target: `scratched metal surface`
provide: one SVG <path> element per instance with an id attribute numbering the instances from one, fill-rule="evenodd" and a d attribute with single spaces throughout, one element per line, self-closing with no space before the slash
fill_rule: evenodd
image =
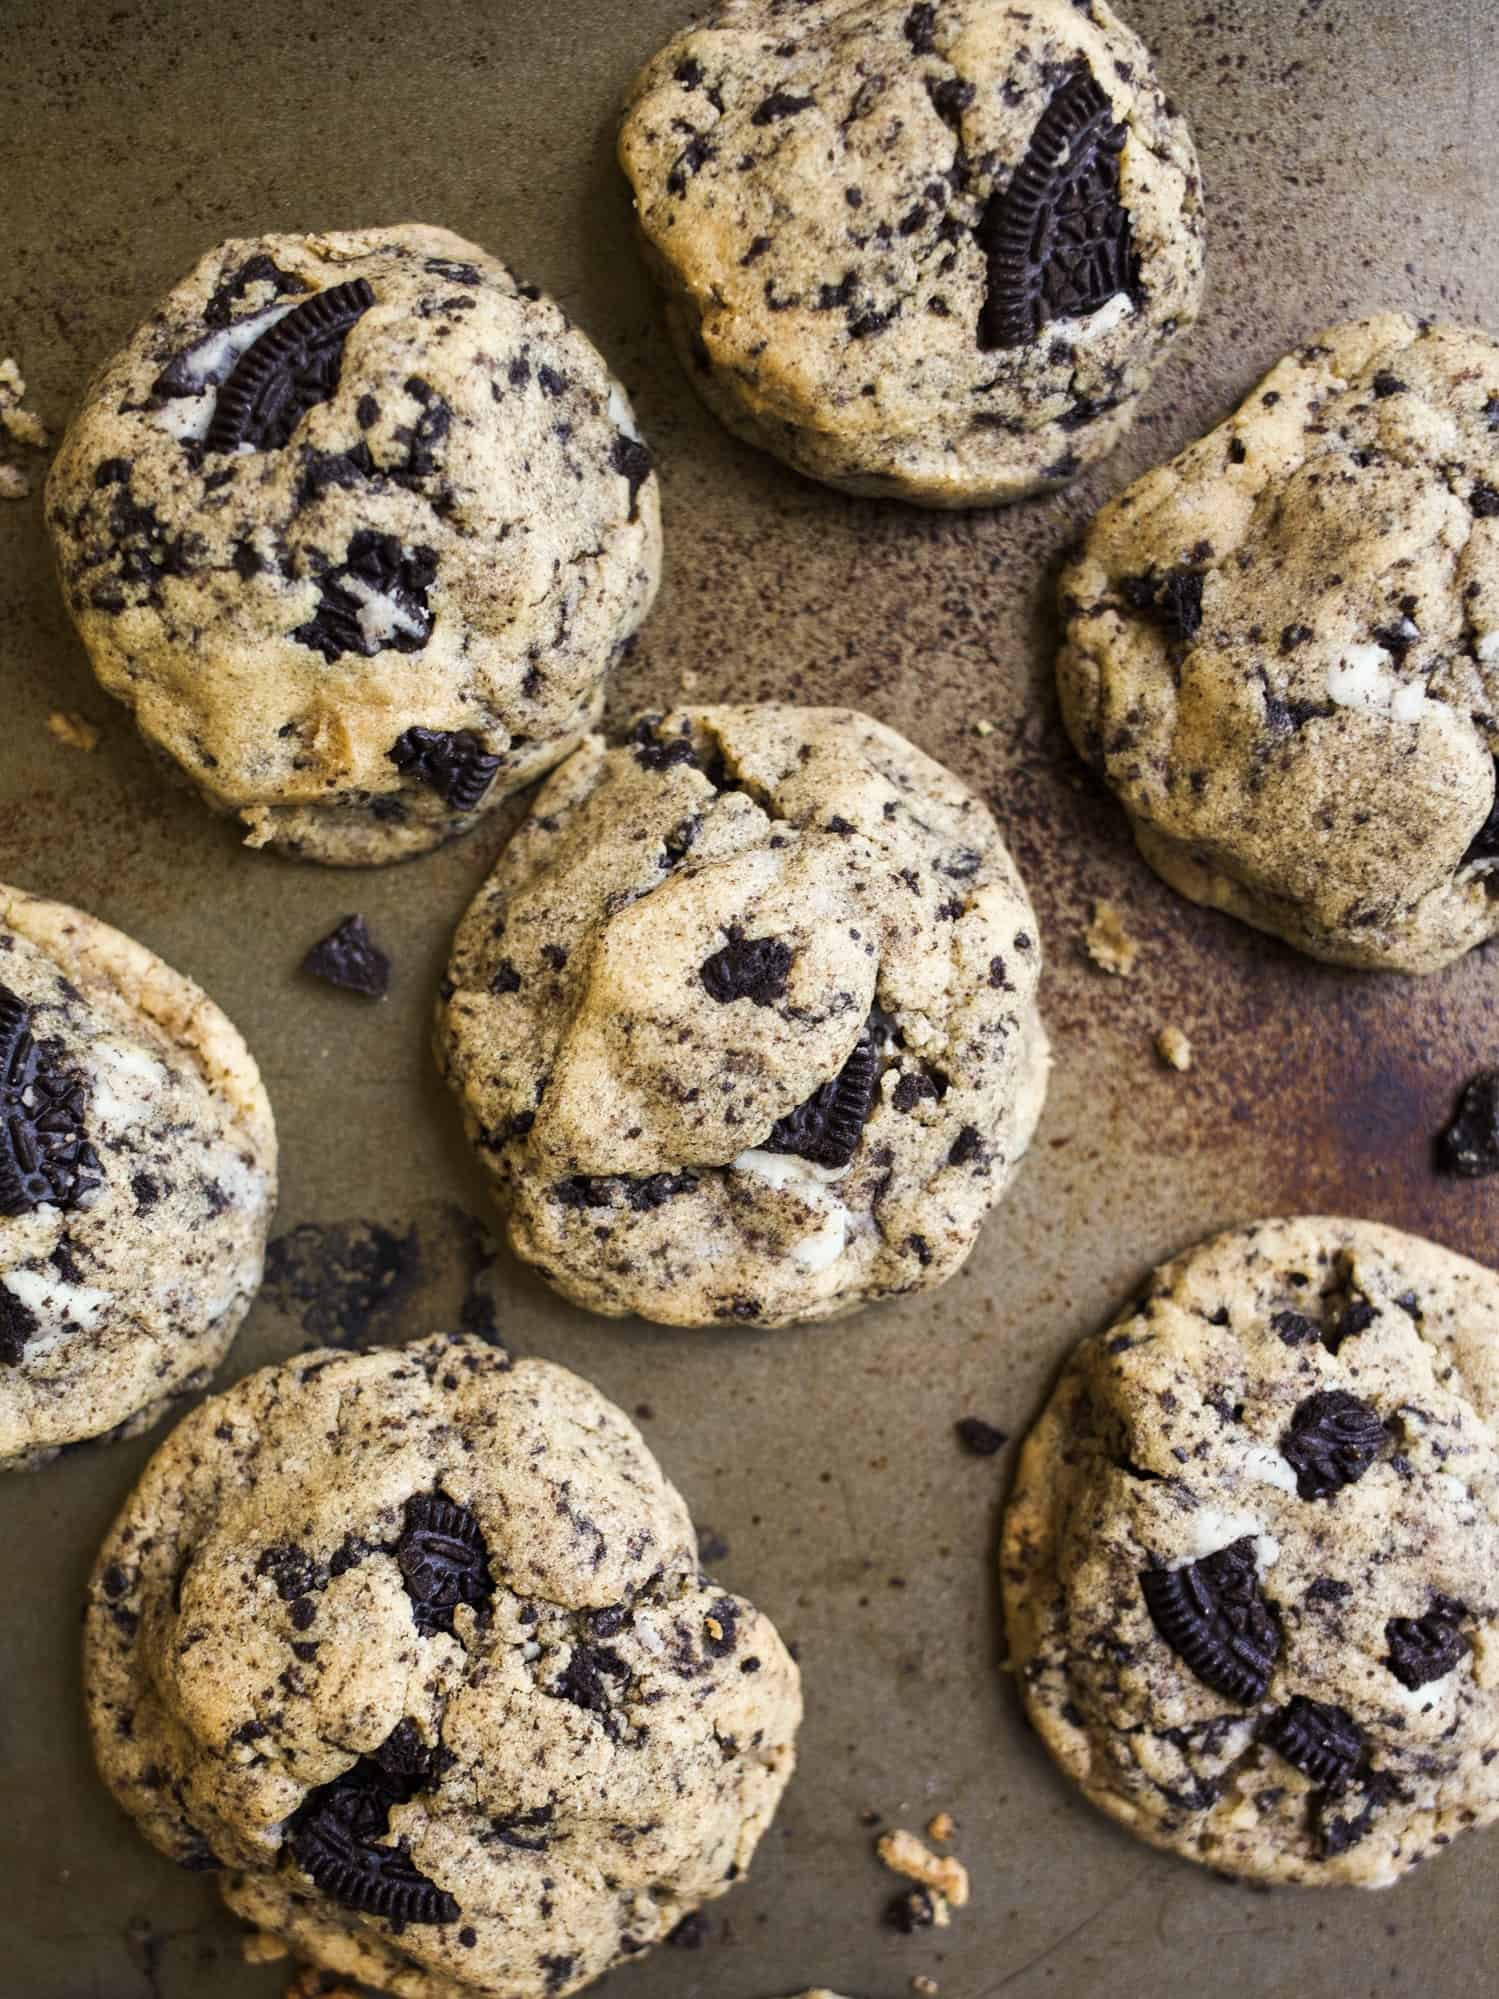
<path id="1" fill-rule="evenodd" d="M 206 245 L 229 233 L 426 218 L 474 236 L 557 293 L 625 377 L 662 462 L 669 563 L 659 608 L 614 691 L 615 717 L 674 693 L 857 701 L 948 762 L 993 800 L 1042 913 L 1056 1074 L 1033 1160 L 957 1282 L 826 1331 L 685 1336 L 571 1313 L 503 1257 L 490 1274 L 512 1342 L 577 1367 L 631 1409 L 703 1523 L 727 1540 L 721 1576 L 764 1606 L 801 1650 L 809 1705 L 800 1772 L 749 1881 L 716 1907 L 712 1941 L 614 1974 L 618 1999 L 765 1999 L 813 1984 L 889 1999 L 926 1973 L 949 1999 L 1111 1993 L 1123 1999 L 1469 1991 L 1499 1946 L 1495 1835 L 1473 1836 L 1387 1896 L 1250 1894 L 1138 1847 L 1072 1797 L 1026 1732 L 1006 1680 L 991 1570 L 1008 1461 L 963 1457 L 951 1426 L 965 1412 L 1022 1428 L 1063 1355 L 1156 1260 L 1213 1228 L 1275 1210 L 1338 1208 L 1405 1225 L 1480 1256 L 1494 1237 L 1496 1192 L 1436 1182 L 1426 1148 L 1456 1080 L 1494 1051 L 1487 1021 L 1494 970 L 1483 954 L 1424 984 L 1330 972 L 1176 900 L 1135 859 L 1117 816 L 1069 758 L 1049 690 L 1050 580 L 1059 552 L 1098 501 L 1219 416 L 1279 351 L 1327 320 L 1389 303 L 1499 325 L 1499 266 L 1491 255 L 1499 22 L 1487 0 L 1137 0 L 1130 10 L 1195 125 L 1212 210 L 1209 305 L 1126 448 L 1061 498 L 1003 513 L 944 520 L 837 498 L 728 440 L 697 405 L 663 340 L 610 156 L 616 101 L 631 74 L 678 22 L 681 0 L 367 0 L 321 11 L 280 0 L 240 9 L 169 0 L 0 0 L 0 353 L 17 353 L 46 419 L 60 425 L 90 370 Z M 395 1239 L 383 1291 L 315 1293 L 296 1257 L 245 1327 L 224 1378 L 288 1353 L 322 1327 L 387 1340 L 451 1318 L 476 1265 L 483 1194 L 426 1051 L 427 1008 L 452 925 L 504 834 L 500 825 L 409 867 L 355 879 L 240 852 L 229 829 L 162 783 L 118 711 L 95 689 L 63 617 L 34 501 L 0 507 L 0 876 L 84 905 L 203 980 L 245 1030 L 263 1065 L 284 1141 L 283 1231 L 308 1223 L 304 1251 L 358 1253 L 342 1226 L 365 1218 Z M 140 1842 L 91 1775 L 74 1661 L 80 1592 L 94 1546 L 152 1446 L 148 1440 L 74 1457 L 4 1486 L 0 1521 L 0 1992 L 35 1999 L 272 1999 L 286 1967 L 250 1968 L 206 1878 L 178 1874 Z M 918 1825 L 940 1806 L 955 1813 L 975 1895 L 949 1931 L 904 1940 L 879 1924 L 889 1892 L 860 1813 Z M 375 1009 L 297 978 L 300 952 L 356 906 L 398 959 L 392 998 Z M 1108 895 L 1147 945 L 1132 983 L 1104 981 L 1079 950 L 1089 899 Z M 53 743 L 43 725 L 51 707 L 79 709 L 104 729 L 92 758 Z M 1200 1066 L 1175 1078 L 1153 1060 L 1152 1033 L 1169 1020 L 1190 1032 Z"/>

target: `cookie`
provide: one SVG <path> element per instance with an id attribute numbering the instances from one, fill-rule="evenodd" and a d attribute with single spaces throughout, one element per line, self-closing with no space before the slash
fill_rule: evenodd
<path id="1" fill-rule="evenodd" d="M 1203 276 L 1202 204 L 1197 164 L 1185 121 L 1159 88 L 1148 50 L 1102 1 L 1034 0 L 1022 11 L 977 0 L 725 0 L 663 49 L 636 81 L 619 141 L 648 261 L 666 291 L 670 330 L 701 396 L 730 429 L 809 475 L 851 492 L 949 508 L 1003 502 L 1062 483 L 1116 445 L 1169 344 L 1196 318 Z"/>
<path id="2" fill-rule="evenodd" d="M 1451 1252 L 1377 1224 L 1317 1217 L 1270 1221 L 1214 1238 L 1159 1270 L 1113 1326 L 1078 1347 L 1023 1450 L 1003 1529 L 1002 1575 L 1011 1657 L 1031 1719 L 1052 1754 L 1091 1800 L 1145 1840 L 1222 1871 L 1268 1882 L 1385 1886 L 1464 1830 L 1499 1817 L 1499 1443 L 1499 1276 Z"/>
<path id="3" fill-rule="evenodd" d="M 743 1874 L 791 1773 L 800 1702 L 797 1670 L 768 1620 L 699 1573 L 691 1521 L 631 1423 L 586 1382 L 547 1361 L 518 1360 L 474 1337 L 438 1334 L 394 1350 L 313 1352 L 256 1373 L 187 1416 L 153 1458 L 102 1548 L 90 1587 L 85 1636 L 85 1689 L 97 1761 L 112 1792 L 156 1846 L 186 1868 L 218 1869 L 229 1907 L 315 1965 L 407 1999 L 563 1999 L 620 1959 L 640 1954 Z"/>
<path id="4" fill-rule="evenodd" d="M 661 562 L 657 482 L 622 388 L 560 309 L 482 250 L 439 228 L 402 227 L 230 241 L 209 253 L 92 381 L 50 473 L 46 506 L 66 599 L 101 683 L 130 707 L 148 740 L 181 768 L 211 806 L 240 820 L 248 844 L 351 866 L 418 854 L 454 834 L 556 763 L 599 716 L 605 675 L 652 602 Z"/>
<path id="5" fill-rule="evenodd" d="M 1484 333 L 1388 315 L 1334 328 L 1280 362 L 1224 424 L 1136 483 L 1098 515 L 1061 583 L 1065 638 L 1057 666 L 1063 713 L 1076 746 L 1122 800 L 1145 858 L 1180 893 L 1279 935 L 1311 955 L 1351 967 L 1428 973 L 1499 932 L 1496 677 L 1499 673 L 1499 343 Z"/>
<path id="6" fill-rule="evenodd" d="M 0 884 L 0 1468 L 34 1467 L 82 1440 L 139 1433 L 176 1399 L 204 1385 L 222 1359 L 258 1288 L 276 1189 L 276 1142 L 272 1114 L 254 1061 L 236 1029 L 199 988 L 138 943 L 75 909 Z"/>
<path id="7" fill-rule="evenodd" d="M 644 718 L 617 748 L 592 738 L 550 779 L 459 927 L 439 1012 L 438 1055 L 508 1222 L 511 1245 L 566 1296 L 594 1310 L 686 1325 L 807 1321 L 943 1282 L 961 1265 L 1026 1149 L 1040 1111 L 1049 1056 L 1036 1004 L 1041 955 L 1033 910 L 989 811 L 956 778 L 888 728 L 851 710 L 767 706 L 690 708 Z"/>

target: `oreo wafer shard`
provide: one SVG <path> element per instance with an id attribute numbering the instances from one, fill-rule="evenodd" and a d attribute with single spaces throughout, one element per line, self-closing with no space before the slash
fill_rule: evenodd
<path id="1" fill-rule="evenodd" d="M 1144 1571 L 1140 1579 L 1144 1600 L 1159 1634 L 1196 1677 L 1224 1697 L 1248 1706 L 1264 1698 L 1281 1640 L 1279 1621 L 1261 1593 L 1253 1540 L 1246 1536 L 1209 1556 L 1181 1568 Z"/>
<path id="2" fill-rule="evenodd" d="M 1326 1390 L 1308 1397 L 1295 1409 L 1289 1430 L 1280 1446 L 1281 1454 L 1297 1473 L 1298 1493 L 1303 1500 L 1327 1499 L 1364 1476 L 1388 1437 L 1380 1418 L 1371 1406 L 1344 1390 Z"/>
<path id="3" fill-rule="evenodd" d="M 301 964 L 304 970 L 332 985 L 376 999 L 384 998 L 389 988 L 391 961 L 373 942 L 363 915 L 356 913 L 345 917 L 334 929 L 307 952 Z"/>
<path id="4" fill-rule="evenodd" d="M 1463 1606 L 1439 1594 L 1428 1611 L 1418 1618 L 1397 1618 L 1388 1621 L 1385 1630 L 1390 1653 L 1385 1662 L 1391 1672 L 1412 1692 L 1449 1674 L 1469 1648 L 1469 1642 L 1458 1627 L 1464 1611 Z"/>
<path id="5" fill-rule="evenodd" d="M 383 1843 L 392 1804 L 408 1801 L 416 1787 L 387 1772 L 373 1759 L 362 1759 L 351 1771 L 310 1793 L 288 1824 L 288 1844 L 298 1865 L 311 1877 L 319 1891 L 349 1910 L 381 1916 L 394 1923 L 436 1924 L 455 1921 L 461 1912 L 455 1898 L 418 1869 L 403 1845 Z"/>
<path id="6" fill-rule="evenodd" d="M 1353 1775 L 1363 1757 L 1365 1748 L 1363 1733 L 1345 1709 L 1298 1695 L 1268 1718 L 1263 1731 L 1265 1741 L 1304 1775 L 1328 1789 L 1341 1789 Z"/>
<path id="7" fill-rule="evenodd" d="M 1091 315 L 1119 293 L 1136 294 L 1140 278 L 1128 212 L 1120 201 L 1120 165 L 1127 131 L 1113 116 L 1109 99 L 1085 64 L 1079 64 L 1055 89 L 1036 126 L 1025 153 L 1004 188 L 991 195 L 976 233 L 987 260 L 987 292 L 979 318 L 978 338 L 981 349 L 1014 349 L 1034 341 L 1048 322 Z"/>
<path id="8" fill-rule="evenodd" d="M 35 1312 L 0 1282 L 0 1365 L 17 1366 L 23 1361 L 26 1342 L 37 1330 L 39 1324 Z"/>
<path id="9" fill-rule="evenodd" d="M 819 1087 L 807 1100 L 777 1121 L 765 1143 L 765 1150 L 793 1154 L 829 1168 L 844 1167 L 852 1160 L 877 1094 L 880 1072 L 880 1058 L 873 1033 L 867 1026 L 839 1075 Z"/>
<path id="10" fill-rule="evenodd" d="M 502 759 L 486 750 L 481 738 L 471 730 L 448 731 L 414 726 L 405 730 L 385 754 L 404 775 L 413 776 L 438 793 L 453 810 L 464 813 L 475 810 L 485 796 Z"/>
<path id="11" fill-rule="evenodd" d="M 404 1527 L 394 1551 L 419 1630 L 453 1632 L 453 1612 L 460 1602 L 481 1609 L 493 1594 L 494 1585 L 489 1573 L 487 1551 L 478 1522 L 468 1510 L 440 1492 L 414 1495 L 406 1504 Z"/>
<path id="12" fill-rule="evenodd" d="M 437 554 L 425 544 L 407 550 L 397 536 L 364 529 L 351 536 L 344 562 L 326 571 L 320 579 L 320 603 L 313 616 L 290 634 L 297 642 L 319 651 L 330 664 L 349 652 L 371 658 L 387 648 L 410 654 L 426 647 L 435 623 L 426 595 L 437 573 Z"/>
<path id="13" fill-rule="evenodd" d="M 745 938 L 740 930 L 731 929 L 729 942 L 702 962 L 698 972 L 702 983 L 716 1004 L 729 1004 L 746 997 L 759 1006 L 769 1006 L 785 995 L 786 981 L 794 955 L 791 947 L 778 937 Z"/>
<path id="14" fill-rule="evenodd" d="M 0 1215 L 21 1215 L 44 1205 L 70 1210 L 100 1183 L 100 1162 L 84 1128 L 85 1092 L 81 1079 L 56 1071 L 33 1037 L 31 1009 L 12 991 L 0 983 Z"/>
<path id="15" fill-rule="evenodd" d="M 229 453 L 247 445 L 256 450 L 279 449 L 287 443 L 307 410 L 331 397 L 337 389 L 345 340 L 352 326 L 376 302 L 373 287 L 362 277 L 317 293 L 273 324 L 243 353 L 219 392 L 205 442 L 208 452 Z"/>

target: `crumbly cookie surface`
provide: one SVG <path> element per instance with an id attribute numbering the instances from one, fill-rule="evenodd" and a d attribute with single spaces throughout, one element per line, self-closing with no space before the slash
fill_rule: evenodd
<path id="1" fill-rule="evenodd" d="M 92 381 L 49 476 L 47 510 L 66 598 L 100 680 L 215 808 L 239 817 L 248 841 L 343 865 L 394 860 L 437 844 L 553 765 L 598 717 L 606 671 L 651 604 L 661 562 L 657 482 L 622 388 L 560 309 L 483 251 L 442 229 L 411 226 L 229 241 L 208 254 Z"/>
<path id="2" fill-rule="evenodd" d="M 632 1425 L 583 1380 L 548 1362 L 516 1361 L 474 1337 L 440 1335 L 363 1355 L 321 1350 L 251 1376 L 190 1414 L 156 1454 L 102 1549 L 90 1589 L 85 1645 L 86 1691 L 98 1762 L 111 1789 L 156 1846 L 187 1867 L 221 1867 L 229 1906 L 315 1963 L 406 1999 L 557 1999 L 653 1943 L 743 1872 L 790 1776 L 800 1705 L 797 1671 L 768 1620 L 699 1573 L 690 1519 Z"/>
<path id="3" fill-rule="evenodd" d="M 941 1283 L 960 1266 L 1028 1144 L 1044 1095 L 1048 1048 L 1036 1006 L 1041 948 L 1027 893 L 985 806 L 950 774 L 890 729 L 854 711 L 764 707 L 687 709 L 643 718 L 617 748 L 592 738 L 551 778 L 458 930 L 439 1016 L 439 1057 L 509 1222 L 511 1244 L 567 1296 L 595 1310 L 688 1324 L 818 1320 L 880 1298 Z"/>
<path id="4" fill-rule="evenodd" d="M 271 1111 L 253 1059 L 235 1028 L 199 988 L 143 947 L 84 913 L 0 884 L 0 1468 L 39 1465 L 72 1443 L 145 1429 L 172 1400 L 202 1385 L 222 1358 L 258 1287 L 276 1189 L 276 1143 Z"/>
<path id="5" fill-rule="evenodd" d="M 1388 315 L 1333 328 L 1280 362 L 1224 424 L 1131 487 L 1097 517 L 1061 584 L 1066 636 L 1057 667 L 1064 715 L 1075 744 L 1122 799 L 1145 857 L 1180 892 L 1278 934 L 1314 956 L 1357 967 L 1430 972 L 1499 931 L 1499 820 L 1495 814 L 1499 649 L 1499 345 L 1486 333 Z"/>
<path id="6" fill-rule="evenodd" d="M 1011 1655 L 1033 1724 L 1089 1798 L 1149 1842 L 1231 1873 L 1276 1882 L 1385 1886 L 1468 1827 L 1499 1817 L 1499 1771 L 1492 1748 L 1499 1717 L 1499 1277 L 1422 1239 L 1366 1222 L 1296 1217 L 1222 1235 L 1163 1267 L 1110 1329 L 1080 1345 L 1025 1445 L 1003 1530 L 1002 1572 Z"/>
<path id="7" fill-rule="evenodd" d="M 1202 278 L 1202 214 L 1197 166 L 1187 126 L 1159 89 L 1147 49 L 1102 1 L 1034 0 L 1023 11 L 976 0 L 727 0 L 664 48 L 637 80 L 619 141 L 650 263 L 667 290 L 671 328 L 696 387 L 726 425 L 807 473 L 854 492 L 950 507 L 1006 501 L 1064 481 L 1116 443 L 1166 346 L 1197 314 Z"/>

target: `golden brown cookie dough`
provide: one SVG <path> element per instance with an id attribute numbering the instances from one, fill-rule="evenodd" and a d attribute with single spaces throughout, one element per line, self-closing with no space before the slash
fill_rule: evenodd
<path id="1" fill-rule="evenodd" d="M 78 1441 L 146 1429 L 176 1399 L 203 1385 L 223 1357 L 258 1288 L 276 1190 L 276 1132 L 256 1064 L 235 1028 L 199 988 L 145 948 L 83 912 L 0 885 L 0 1469 L 37 1466 Z"/>
<path id="2" fill-rule="evenodd" d="M 1203 256 L 1200 184 L 1188 128 L 1158 87 L 1148 50 L 1102 1 L 1031 0 L 1023 10 L 975 0 L 724 0 L 662 50 L 636 81 L 619 142 L 649 262 L 667 292 L 670 327 L 696 388 L 729 428 L 812 476 L 853 492 L 949 507 L 1003 502 L 1065 481 L 1116 444 L 1164 351 L 1198 313 Z"/>
<path id="3" fill-rule="evenodd" d="M 583 1380 L 543 1360 L 516 1361 L 476 1338 L 442 1335 L 363 1355 L 320 1350 L 250 1376 L 185 1419 L 152 1460 L 105 1543 L 92 1580 L 85 1638 L 86 1690 L 96 1755 L 110 1788 L 156 1846 L 186 1867 L 218 1867 L 229 1907 L 315 1965 L 406 1999 L 563 1999 L 621 1959 L 636 1957 L 744 1872 L 790 1776 L 801 1709 L 797 1671 L 768 1620 L 700 1574 L 689 1516 L 631 1423 Z"/>
<path id="4" fill-rule="evenodd" d="M 854 711 L 768 706 L 687 708 L 643 719 L 617 748 L 592 738 L 550 779 L 458 930 L 439 1014 L 438 1054 L 521 1255 L 568 1297 L 595 1310 L 685 1325 L 811 1321 L 945 1281 L 960 1267 L 1027 1147 L 1041 1108 L 1049 1056 L 1036 1004 L 1041 955 L 1034 911 L 990 813 L 957 779 L 890 729 Z"/>
<path id="5" fill-rule="evenodd" d="M 442 841 L 555 764 L 599 716 L 605 674 L 651 604 L 661 563 L 657 484 L 622 388 L 560 309 L 483 251 L 442 229 L 409 226 L 229 241 L 207 255 L 94 379 L 53 465 L 46 505 L 66 597 L 99 678 L 215 808 L 239 817 L 248 843 L 351 866 L 401 859 Z"/>
<path id="6" fill-rule="evenodd" d="M 1499 1818 L 1499 1276 L 1434 1244 L 1371 1223 L 1314 1217 L 1272 1221 L 1217 1237 L 1160 1269 L 1111 1327 L 1078 1347 L 1023 1450 L 1003 1530 L 1002 1573 L 1011 1656 L 1031 1719 L 1053 1755 L 1092 1800 L 1144 1840 L 1228 1873 L 1274 1882 L 1385 1886 L 1462 1831 Z"/>
<path id="7" fill-rule="evenodd" d="M 1131 487 L 1098 515 L 1061 583 L 1066 636 L 1057 667 L 1064 717 L 1077 748 L 1122 799 L 1145 858 L 1173 887 L 1337 964 L 1431 972 L 1499 931 L 1499 816 L 1495 809 L 1495 754 L 1499 746 L 1499 344 L 1486 333 L 1388 315 L 1334 328 L 1281 361 L 1224 424 Z"/>

